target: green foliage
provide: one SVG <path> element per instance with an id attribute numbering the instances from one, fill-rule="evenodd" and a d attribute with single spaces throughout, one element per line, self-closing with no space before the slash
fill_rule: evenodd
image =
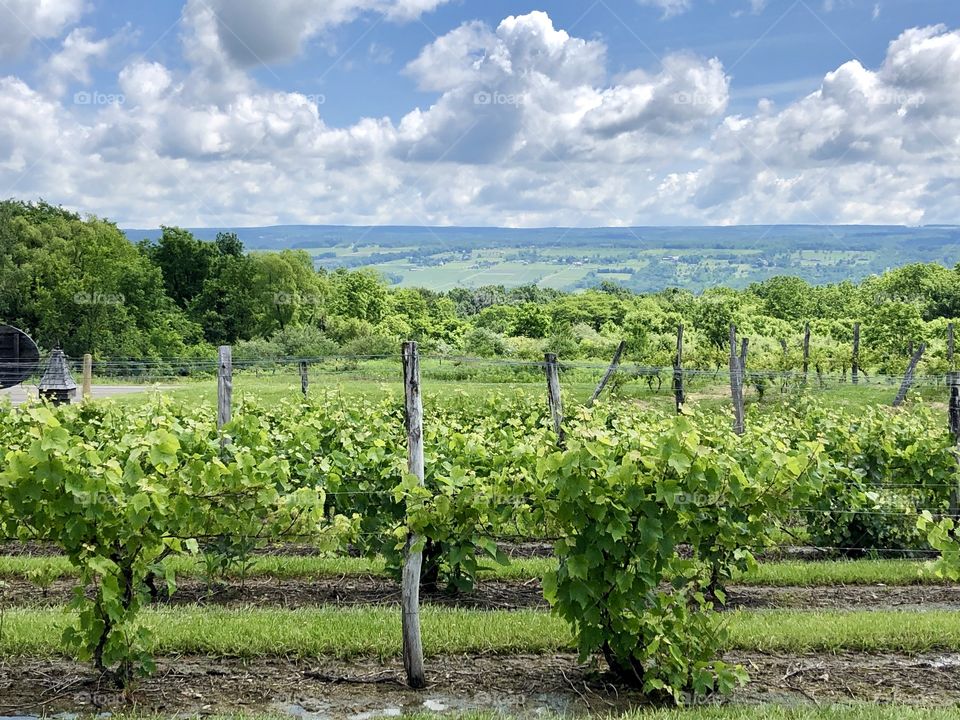
<path id="1" fill-rule="evenodd" d="M 71 606 L 79 613 L 77 623 L 67 628 L 63 639 L 82 658 L 92 658 L 99 669 L 117 667 L 121 681 L 153 668 L 148 652 L 149 630 L 139 621 L 139 612 L 149 598 L 151 578 L 159 578 L 172 593 L 176 582 L 166 559 L 198 552 L 200 542 L 209 536 L 234 538 L 234 544 L 296 532 L 319 538 L 326 524 L 317 458 L 306 458 L 293 448 L 286 457 L 273 444 L 278 435 L 253 408 L 224 429 L 234 439 L 222 453 L 215 424 L 196 415 L 179 415 L 162 406 L 139 412 L 87 405 L 54 411 L 42 405 L 26 407 L 14 413 L 8 427 L 9 444 L 0 474 L 0 522 L 6 535 L 55 543 L 79 571 L 79 583 Z M 93 587 L 90 597 L 82 590 Z"/>
<path id="2" fill-rule="evenodd" d="M 955 485 L 956 465 L 951 438 L 942 417 L 923 405 L 906 412 L 883 408 L 868 408 L 854 415 L 827 407 L 805 403 L 789 418 L 782 418 L 784 425 L 792 425 L 788 431 L 796 437 L 818 438 L 824 445 L 823 488 L 811 500 L 804 515 L 810 540 L 814 545 L 841 548 L 848 554 L 891 548 L 897 550 L 926 548 L 925 539 L 917 530 L 916 519 L 921 510 L 945 510 L 949 503 L 950 491 Z"/>
<path id="3" fill-rule="evenodd" d="M 614 672 L 653 696 L 664 695 L 680 703 L 686 690 L 696 695 L 728 691 L 746 679 L 742 668 L 731 668 L 718 659 L 726 637 L 714 607 L 724 599 L 717 582 L 753 564 L 750 548 L 768 544 L 778 521 L 786 518 L 790 501 L 817 479 L 811 471 L 820 448 L 815 442 L 793 447 L 770 426 L 741 441 L 723 425 L 704 417 L 619 417 L 619 413 L 577 428 L 567 450 L 550 455 L 537 463 L 542 482 L 556 491 L 556 522 L 564 537 L 554 546 L 561 566 L 545 580 L 545 591 L 558 613 L 574 626 L 583 656 L 602 650 Z"/>
<path id="4" fill-rule="evenodd" d="M 862 323 L 860 369 L 871 374 L 902 374 L 910 344 L 929 343 L 920 374 L 937 375 L 949 368 L 945 345 L 946 323 L 960 316 L 960 271 L 934 263 L 912 264 L 862 281 L 815 286 L 797 277 L 775 276 L 741 290 L 713 285 L 699 295 L 674 287 L 641 296 L 612 283 L 570 294 L 536 286 L 459 288 L 444 292 L 387 286 L 385 279 L 369 268 L 316 271 L 313 258 L 304 250 L 246 252 L 236 233 L 223 233 L 207 242 L 180 228 L 164 227 L 158 240 L 131 245 L 114 225 L 47 205 L 7 201 L 0 204 L 0 319 L 28 330 L 47 349 L 59 342 L 75 358 L 89 351 L 99 358 L 155 358 L 210 357 L 210 345 L 248 343 L 245 356 L 290 354 L 392 354 L 401 339 L 417 339 L 429 353 L 540 360 L 544 351 L 556 352 L 562 360 L 607 360 L 620 340 L 629 343 L 624 361 L 646 366 L 670 366 L 678 323 L 686 327 L 685 367 L 712 371 L 725 367 L 730 322 L 751 340 L 750 369 L 795 373 L 801 368 L 800 339 L 805 321 L 812 324 L 810 372 L 814 378 L 849 373 L 853 324 Z M 674 265 L 663 282 L 675 282 Z M 353 265 L 359 259 L 351 256 L 337 259 Z M 772 384 L 767 380 L 757 386 L 766 393 Z"/>

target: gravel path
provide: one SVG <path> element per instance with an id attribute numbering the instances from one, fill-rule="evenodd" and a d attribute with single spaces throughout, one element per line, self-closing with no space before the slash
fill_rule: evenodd
<path id="1" fill-rule="evenodd" d="M 147 392 L 156 389 L 164 390 L 171 389 L 167 386 L 145 385 L 98 385 L 92 387 L 92 395 L 94 399 L 111 397 L 128 394 Z M 34 386 L 20 386 L 0 390 L 0 403 L 6 398 L 10 398 L 14 406 L 21 404 L 28 398 L 36 397 L 37 391 Z M 79 397 L 79 388 L 74 401 Z"/>

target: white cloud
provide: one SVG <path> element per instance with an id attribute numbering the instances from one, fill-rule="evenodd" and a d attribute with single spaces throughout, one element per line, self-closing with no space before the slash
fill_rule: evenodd
<path id="1" fill-rule="evenodd" d="M 960 162 L 960 34 L 940 27 L 910 29 L 890 44 L 885 62 L 876 70 L 865 69 L 858 61 L 851 61 L 825 76 L 821 89 L 775 113 L 770 107 L 749 118 L 727 118 L 715 133 L 710 164 L 702 170 L 687 199 L 706 212 L 707 220 L 739 222 L 776 219 L 789 222 L 936 222 L 960 219 L 943 201 L 942 188 L 956 181 Z"/>
<path id="2" fill-rule="evenodd" d="M 43 42 L 60 37 L 66 29 L 80 20 L 84 10 L 84 0 L 4 0 L 0 5 L 0 60 L 16 57 L 25 51 L 34 40 Z"/>
<path id="3" fill-rule="evenodd" d="M 314 0 L 188 0 L 183 16 L 193 21 L 202 41 L 199 50 L 214 54 L 218 60 L 241 67 L 289 61 L 297 56 L 307 41 L 330 28 L 352 21 L 365 13 L 372 13 L 397 22 L 406 22 L 432 11 L 449 0 L 327 0 L 321 3 Z"/>
<path id="4" fill-rule="evenodd" d="M 692 7 L 692 0 L 637 0 L 640 4 L 659 8 L 663 12 L 663 16 L 667 18 L 684 13 Z"/>
<path id="5" fill-rule="evenodd" d="M 111 37 L 98 39 L 94 39 L 94 29 L 87 27 L 73 29 L 62 43 L 61 49 L 50 56 L 43 71 L 45 75 L 48 89 L 55 95 L 62 95 L 69 85 L 77 83 L 87 84 L 91 81 L 90 64 L 104 60 L 108 53 L 126 34 L 124 30 Z"/>
<path id="6" fill-rule="evenodd" d="M 322 98 L 262 88 L 243 70 L 222 60 L 215 17 L 197 10 L 186 70 L 139 59 L 121 69 L 118 81 L 126 103 L 83 108 L 56 99 L 11 76 L 0 80 L 0 189 L 3 196 L 40 197 L 131 224 L 250 225 L 284 222 L 541 225 L 613 225 L 662 223 L 845 222 L 956 222 L 960 173 L 960 33 L 939 27 L 909 29 L 891 43 L 884 61 L 876 68 L 849 61 L 824 76 L 817 91 L 783 107 L 763 100 L 751 114 L 727 115 L 730 80 L 719 61 L 676 52 L 656 67 L 630 69 L 611 78 L 601 41 L 573 37 L 542 12 L 506 18 L 495 28 L 471 22 L 433 40 L 407 67 L 408 74 L 435 99 L 399 118 L 366 118 L 345 127 L 333 127 L 324 119 Z"/>
<path id="7" fill-rule="evenodd" d="M 419 161 L 454 161 L 479 164 L 514 161 L 569 161 L 591 157 L 653 157 L 661 153 L 654 140 L 663 136 L 680 137 L 704 126 L 703 120 L 721 114 L 727 103 L 727 80 L 718 60 L 709 61 L 690 55 L 670 55 L 656 72 L 637 71 L 626 74 L 610 85 L 605 85 L 605 46 L 598 42 L 578 39 L 555 27 L 547 14 L 536 12 L 503 20 L 495 31 L 479 23 L 466 24 L 430 44 L 407 68 L 422 88 L 443 92 L 430 108 L 411 112 L 400 122 L 398 156 Z"/>
<path id="8" fill-rule="evenodd" d="M 659 8 L 663 11 L 663 16 L 667 18 L 684 13 L 691 8 L 693 4 L 693 0 L 636 0 L 642 5 L 648 5 Z"/>
<path id="9" fill-rule="evenodd" d="M 668 19 L 689 11 L 694 8 L 694 0 L 636 0 L 641 5 L 648 6 L 657 8 L 661 10 L 663 19 Z M 750 12 L 757 14 L 761 13 L 767 6 L 768 0 L 743 0 L 749 7 Z M 738 7 L 733 10 L 733 17 L 741 16 L 745 11 L 743 7 Z M 710 0 L 711 3 L 715 0 Z"/>

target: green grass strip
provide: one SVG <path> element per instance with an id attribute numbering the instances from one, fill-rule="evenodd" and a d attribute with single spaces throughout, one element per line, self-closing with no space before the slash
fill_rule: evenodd
<path id="1" fill-rule="evenodd" d="M 763 563 L 756 571 L 736 575 L 734 582 L 742 585 L 792 586 L 944 584 L 944 580 L 935 576 L 921 560 L 841 560 L 837 561 L 792 561 Z M 249 576 L 284 578 L 303 578 L 333 576 L 386 575 L 383 559 L 342 557 L 292 556 L 257 556 L 248 572 Z M 52 577 L 70 577 L 76 575 L 76 571 L 65 557 L 0 556 L 0 578 L 23 578 L 34 572 L 48 571 Z M 555 566 L 555 559 L 547 558 L 517 559 L 507 566 L 493 566 L 480 573 L 484 577 L 507 580 L 538 579 Z M 177 573 L 185 577 L 203 577 L 203 566 L 200 560 L 182 557 L 170 561 Z"/>
<path id="2" fill-rule="evenodd" d="M 392 656 L 400 653 L 400 614 L 395 609 L 370 607 L 350 608 L 321 608 L 297 610 L 251 608 L 229 609 L 183 608 L 147 610 L 142 614 L 144 622 L 155 631 L 155 652 L 161 654 L 190 653 L 248 657 L 266 655 L 323 656 Z M 739 611 L 724 617 L 730 631 L 730 650 L 807 652 L 844 650 L 915 653 L 932 650 L 960 651 L 960 613 L 944 611 L 916 612 L 879 611 L 871 612 Z M 551 652 L 573 647 L 567 623 L 549 613 L 533 611 L 480 611 L 424 607 L 421 613 L 426 654 Z M 5 611 L 0 653 L 6 656 L 61 654 L 60 633 L 70 616 L 59 609 L 16 609 Z"/>
<path id="3" fill-rule="evenodd" d="M 615 716 L 617 720 L 957 720 L 957 708 L 922 708 L 906 706 L 883 706 L 859 704 L 822 707 L 803 706 L 789 707 L 776 705 L 705 707 L 682 709 L 635 710 L 624 714 Z M 404 720 L 512 720 L 511 716 L 492 712 L 471 711 L 460 713 L 445 712 L 441 714 L 421 713 L 403 714 Z M 289 716 L 257 714 L 250 715 L 238 714 L 234 715 L 203 715 L 203 720 L 289 720 Z M 168 720 L 166 716 L 125 714 L 121 713 L 112 715 L 113 720 Z M 581 720 L 611 720 L 612 716 L 608 714 L 586 714 Z M 544 720 L 563 720 L 566 716 L 546 714 L 540 717 Z M 190 716 L 177 715 L 178 720 L 190 720 Z"/>
<path id="4" fill-rule="evenodd" d="M 620 720 L 943 720 L 954 719 L 958 716 L 956 708 L 942 708 L 936 709 L 895 706 L 860 705 L 817 708 L 808 706 L 792 707 L 763 705 L 754 707 L 727 707 L 648 711 L 636 711 L 620 716 Z"/>
<path id="5" fill-rule="evenodd" d="M 393 656 L 401 653 L 400 612 L 387 608 L 339 608 L 324 607 L 308 610 L 256 609 L 205 609 L 189 608 L 149 610 L 142 613 L 144 623 L 154 631 L 153 652 L 160 654 L 188 653 L 246 657 L 273 655 L 353 657 L 358 656 Z M 532 611 L 488 612 L 425 608 L 420 612 L 426 654 L 549 652 L 571 646 L 570 634 L 564 622 L 548 613 Z M 71 617 L 62 610 L 17 610 L 7 610 L 0 650 L 3 655 L 52 655 L 61 653 L 60 633 Z"/>
<path id="6" fill-rule="evenodd" d="M 896 706 L 856 705 L 818 708 L 814 707 L 791 707 L 764 705 L 755 707 L 738 707 L 702 708 L 678 710 L 636 711 L 620 716 L 620 720 L 943 720 L 954 719 L 958 716 L 956 708 L 941 708 L 937 709 Z"/>
<path id="7" fill-rule="evenodd" d="M 734 579 L 735 583 L 744 585 L 784 587 L 789 586 L 871 585 L 878 584 L 892 585 L 937 584 L 947 584 L 945 580 L 936 576 L 927 566 L 926 562 L 918 560 L 886 559 L 882 560 L 868 559 L 863 560 L 807 561 L 787 561 L 763 563 L 754 571 L 737 574 Z"/>

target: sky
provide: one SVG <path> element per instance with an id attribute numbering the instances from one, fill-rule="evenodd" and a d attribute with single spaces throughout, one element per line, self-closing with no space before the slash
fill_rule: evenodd
<path id="1" fill-rule="evenodd" d="M 508 227 L 769 224 L 960 224 L 960 0 L 185 0 L 0 0 L 0 197 L 47 201 L 113 220 L 126 227 L 306 224 L 503 226 Z"/>

